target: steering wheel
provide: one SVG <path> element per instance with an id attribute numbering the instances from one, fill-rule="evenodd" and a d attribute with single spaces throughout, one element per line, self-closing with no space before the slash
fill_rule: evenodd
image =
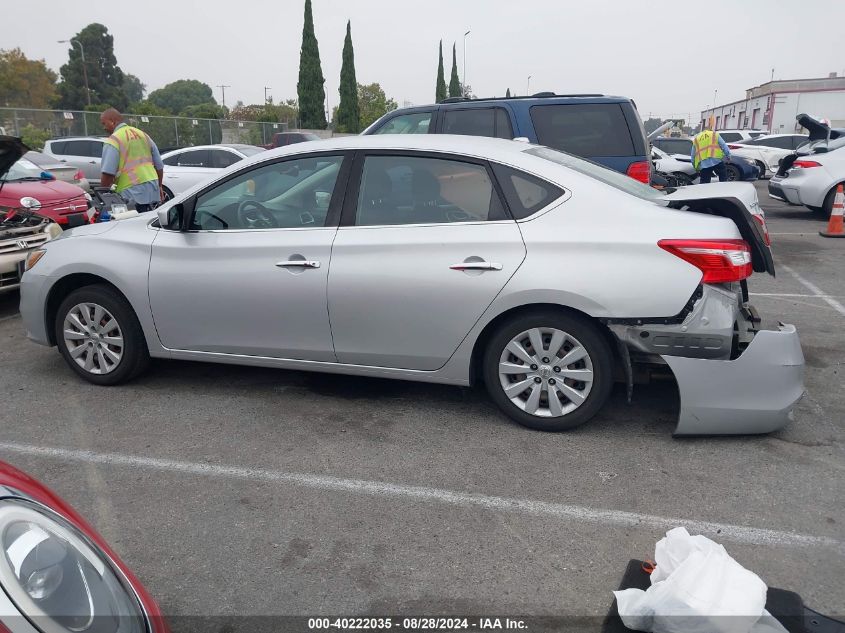
<path id="1" fill-rule="evenodd" d="M 280 228 L 277 220 L 273 214 L 269 211 L 259 202 L 252 200 L 247 200 L 242 202 L 238 205 L 237 212 L 238 221 L 241 228 L 250 229 L 254 228 L 258 229 L 275 228 Z"/>

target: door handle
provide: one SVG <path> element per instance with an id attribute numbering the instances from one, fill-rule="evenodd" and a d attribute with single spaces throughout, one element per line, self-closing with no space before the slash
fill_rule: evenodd
<path id="1" fill-rule="evenodd" d="M 275 266 L 283 268 L 299 267 L 300 268 L 309 268 L 313 269 L 320 268 L 321 264 L 320 261 L 308 260 L 289 260 L 276 263 Z"/>
<path id="2" fill-rule="evenodd" d="M 482 270 L 499 271 L 503 268 L 502 264 L 491 262 L 480 261 L 476 262 L 464 262 L 457 264 L 450 265 L 450 269 L 459 271 L 470 270 Z"/>

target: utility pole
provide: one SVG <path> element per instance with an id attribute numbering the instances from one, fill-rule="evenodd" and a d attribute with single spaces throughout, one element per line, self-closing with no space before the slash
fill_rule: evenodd
<path id="1" fill-rule="evenodd" d="M 268 90 L 272 90 L 272 88 L 270 87 L 266 87 L 265 85 L 264 90 L 265 104 L 269 103 L 268 102 L 267 93 Z"/>
<path id="2" fill-rule="evenodd" d="M 222 106 L 225 107 L 225 89 L 231 87 L 230 85 L 218 85 L 217 87 L 221 89 L 222 93 Z"/>
<path id="3" fill-rule="evenodd" d="M 529 96 L 530 94 L 530 83 L 532 76 L 530 75 L 528 75 L 527 79 L 527 83 L 526 96 Z"/>
<path id="4" fill-rule="evenodd" d="M 87 100 L 87 105 L 91 106 L 91 97 L 87 73 L 87 69 L 84 52 L 84 48 L 81 42 L 74 38 L 67 40 L 61 40 L 57 43 L 70 43 L 79 46 L 83 68 L 84 85 L 85 85 Z"/>
<path id="5" fill-rule="evenodd" d="M 471 33 L 470 29 L 464 33 L 463 42 L 463 68 L 462 97 L 467 97 L 466 88 L 467 83 L 466 72 L 466 41 L 467 35 Z"/>

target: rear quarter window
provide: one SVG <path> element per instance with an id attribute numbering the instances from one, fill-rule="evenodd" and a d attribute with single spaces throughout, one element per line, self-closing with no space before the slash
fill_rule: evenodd
<path id="1" fill-rule="evenodd" d="M 617 103 L 611 104 L 560 104 L 536 105 L 530 108 L 530 115 L 540 144 L 576 155 L 586 157 L 632 156 L 636 154 L 631 132 L 621 105 Z"/>
<path id="2" fill-rule="evenodd" d="M 535 213 L 564 194 L 564 190 L 549 182 L 518 170 L 495 163 L 491 163 L 495 175 L 501 187 L 511 213 L 515 219 L 524 219 Z"/>

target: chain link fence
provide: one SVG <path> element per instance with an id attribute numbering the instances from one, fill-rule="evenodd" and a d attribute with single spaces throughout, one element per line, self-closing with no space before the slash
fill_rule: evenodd
<path id="1" fill-rule="evenodd" d="M 294 130 L 293 122 L 274 123 L 144 115 L 124 114 L 126 122 L 144 131 L 156 142 L 161 151 L 189 146 L 224 143 L 239 143 L 255 145 L 271 144 L 274 133 Z M 34 139 L 36 144 L 52 138 L 71 136 L 101 136 L 105 134 L 99 120 L 100 112 L 45 110 L 1 107 L 0 112 L 0 133 Z M 333 135 L 331 130 L 302 130 L 312 132 L 322 137 L 329 137 Z"/>

